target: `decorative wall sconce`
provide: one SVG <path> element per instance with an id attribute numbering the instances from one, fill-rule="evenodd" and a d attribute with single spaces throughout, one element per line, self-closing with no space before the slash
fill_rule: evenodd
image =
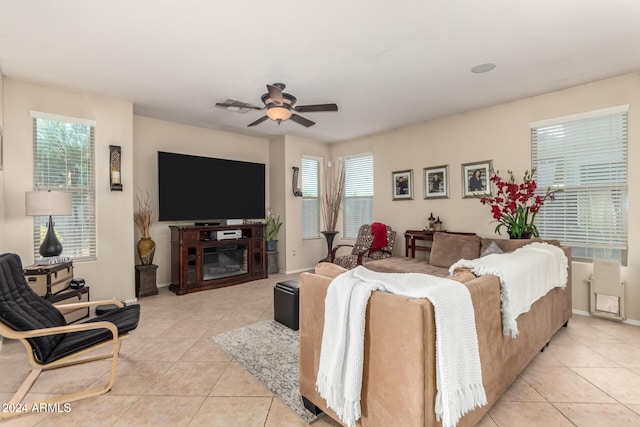
<path id="1" fill-rule="evenodd" d="M 110 187 L 111 191 L 123 191 L 123 188 L 121 180 L 121 146 L 109 145 L 110 155 Z"/>
<path id="2" fill-rule="evenodd" d="M 298 186 L 298 184 L 299 168 L 294 166 L 292 169 L 293 169 L 292 185 L 292 191 L 294 196 L 297 197 L 301 197 L 304 195 Z"/>

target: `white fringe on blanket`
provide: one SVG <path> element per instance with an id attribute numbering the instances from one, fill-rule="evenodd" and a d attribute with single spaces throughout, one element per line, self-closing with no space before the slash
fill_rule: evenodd
<path id="1" fill-rule="evenodd" d="M 335 278 L 329 287 L 325 302 L 325 318 L 319 368 L 316 384 L 317 390 L 346 425 L 352 427 L 361 416 L 360 397 L 361 393 L 364 349 L 365 311 L 372 291 L 380 290 L 413 298 L 428 298 L 434 306 L 436 330 L 436 379 L 437 391 L 435 409 L 437 419 L 442 421 L 443 427 L 454 427 L 464 414 L 487 403 L 485 391 L 483 386 L 473 306 L 468 289 L 459 282 L 419 273 L 377 273 L 360 266 Z"/>
<path id="2" fill-rule="evenodd" d="M 562 249 L 557 246 L 542 242 L 535 242 L 517 249 L 513 253 L 495 254 L 472 260 L 461 259 L 450 267 L 451 275 L 459 267 L 469 267 L 476 276 L 493 275 L 500 279 L 501 291 L 503 331 L 504 336 L 511 335 L 514 339 L 518 334 L 518 330 L 516 318 L 521 314 L 528 311 L 533 303 L 546 294 L 555 287 L 565 288 L 568 275 L 568 260 Z"/>

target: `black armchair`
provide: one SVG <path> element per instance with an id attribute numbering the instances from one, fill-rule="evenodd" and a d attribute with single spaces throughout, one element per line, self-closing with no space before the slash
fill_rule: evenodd
<path id="1" fill-rule="evenodd" d="M 123 306 L 122 302 L 111 300 L 68 304 L 57 307 L 64 308 L 76 308 L 107 304 L 116 304 L 118 308 L 79 324 L 67 325 L 63 316 L 56 307 L 33 292 L 25 279 L 20 258 L 15 254 L 1 254 L 0 259 L 0 335 L 21 341 L 26 346 L 28 358 L 33 368 L 10 402 L 16 404 L 22 401 L 42 371 L 82 363 L 108 358 L 112 358 L 110 381 L 106 385 L 56 397 L 40 403 L 61 403 L 70 402 L 106 393 L 113 386 L 118 356 L 123 338 L 138 325 L 140 313 L 139 305 Z M 89 352 L 112 344 L 112 351 L 86 356 Z M 0 412 L 1 420 L 24 412 Z"/>

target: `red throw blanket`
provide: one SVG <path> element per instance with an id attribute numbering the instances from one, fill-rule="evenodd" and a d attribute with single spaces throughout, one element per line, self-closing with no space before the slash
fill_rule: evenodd
<path id="1" fill-rule="evenodd" d="M 378 222 L 371 223 L 371 232 L 373 237 L 373 241 L 370 249 L 381 249 L 387 247 L 388 243 L 386 225 Z"/>

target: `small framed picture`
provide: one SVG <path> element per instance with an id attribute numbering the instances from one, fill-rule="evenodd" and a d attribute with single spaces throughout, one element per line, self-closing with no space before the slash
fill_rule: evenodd
<path id="1" fill-rule="evenodd" d="M 393 200 L 413 200 L 413 170 L 405 170 L 403 171 L 398 171 L 392 172 L 392 180 L 393 196 Z"/>
<path id="2" fill-rule="evenodd" d="M 487 195 L 491 195 L 490 181 L 489 180 L 492 167 L 492 160 L 462 164 L 462 174 L 463 198 L 472 198 Z"/>
<path id="3" fill-rule="evenodd" d="M 449 198 L 449 182 L 448 165 L 442 165 L 444 166 L 439 166 L 424 168 L 424 199 L 428 199 Z"/>

